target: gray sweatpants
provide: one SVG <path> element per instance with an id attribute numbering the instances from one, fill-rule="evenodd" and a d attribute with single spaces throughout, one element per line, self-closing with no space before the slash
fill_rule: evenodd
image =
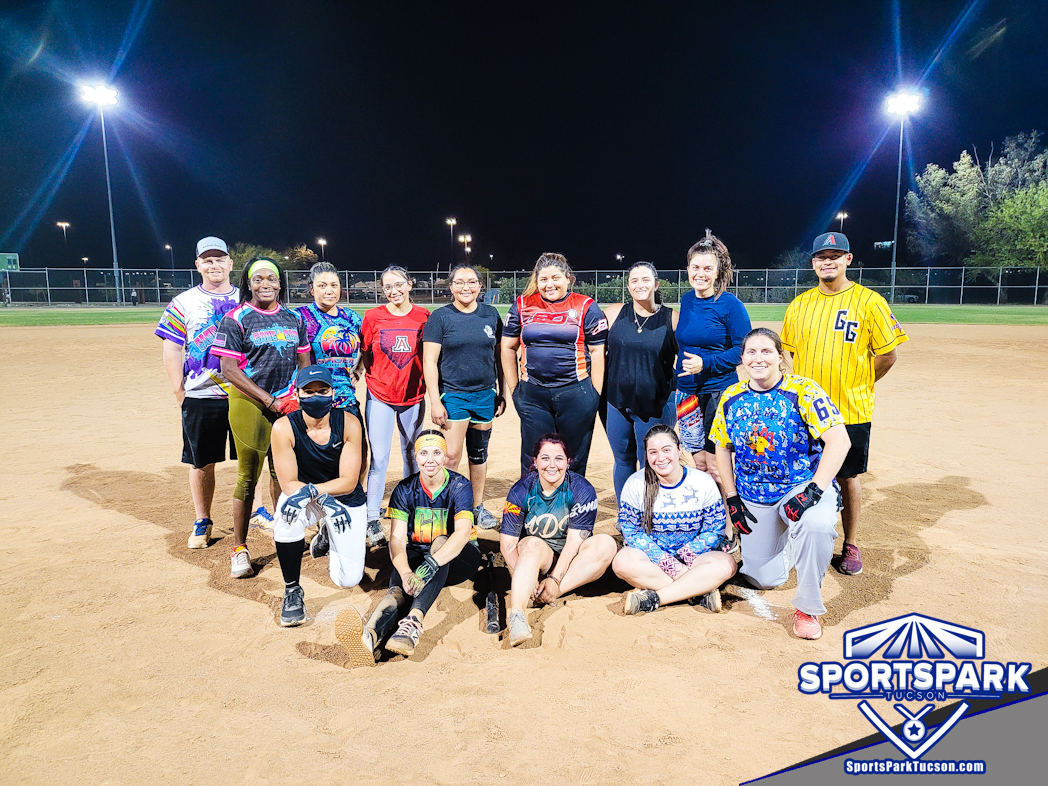
<path id="1" fill-rule="evenodd" d="M 834 552 L 839 493 L 835 485 L 826 491 L 818 503 L 804 513 L 798 522 L 789 522 L 782 510 L 782 505 L 806 487 L 806 483 L 793 489 L 775 504 L 769 506 L 745 500 L 746 506 L 758 520 L 751 528 L 753 534 L 740 536 L 742 556 L 740 572 L 753 584 L 762 589 L 778 587 L 785 583 L 792 568 L 796 567 L 798 586 L 791 603 L 800 611 L 815 616 L 824 614 L 826 609 L 822 601 L 821 584 Z"/>
<path id="2" fill-rule="evenodd" d="M 402 477 L 406 478 L 418 471 L 414 458 L 414 441 L 424 424 L 425 414 L 425 398 L 412 405 L 395 406 L 387 404 L 373 397 L 368 390 L 365 407 L 365 416 L 371 452 L 371 462 L 367 482 L 367 515 L 369 521 L 378 520 L 385 489 L 387 469 L 390 462 L 394 429 L 399 432 L 403 464 Z"/>

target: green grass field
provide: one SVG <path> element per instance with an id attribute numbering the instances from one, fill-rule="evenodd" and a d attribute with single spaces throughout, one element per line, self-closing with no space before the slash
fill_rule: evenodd
<path id="1" fill-rule="evenodd" d="M 899 304 L 894 307 L 895 314 L 903 324 L 975 324 L 998 325 L 1048 325 L 1048 306 L 1007 306 L 976 305 L 972 306 Z M 161 308 L 153 306 L 129 307 L 16 307 L 0 309 L 0 326 L 106 325 L 111 324 L 156 324 L 162 312 Z M 786 304 L 756 305 L 747 306 L 751 319 L 756 322 L 780 321 L 786 310 Z M 361 314 L 372 306 L 353 306 Z M 500 304 L 499 309 L 504 315 L 510 306 Z"/>

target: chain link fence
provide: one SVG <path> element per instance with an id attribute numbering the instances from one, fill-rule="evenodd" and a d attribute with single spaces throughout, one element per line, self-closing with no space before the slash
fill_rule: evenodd
<path id="1" fill-rule="evenodd" d="M 882 294 L 889 302 L 927 304 L 1048 304 L 1048 270 L 1021 268 L 897 268 L 895 289 L 892 293 L 890 268 L 851 268 L 848 277 Z M 118 304 L 117 285 L 126 304 L 164 304 L 201 281 L 195 270 L 145 269 L 121 270 L 119 283 L 111 269 L 43 268 L 0 273 L 5 304 Z M 786 303 L 818 282 L 812 270 L 755 269 L 738 271 L 730 290 L 746 303 Z M 628 297 L 623 270 L 577 271 L 574 289 L 602 303 L 622 302 Z M 341 271 L 344 303 L 357 305 L 385 303 L 376 271 Z M 485 302 L 507 304 L 524 291 L 531 273 L 509 271 L 484 274 Z M 415 281 L 412 298 L 419 304 L 443 304 L 451 301 L 447 272 L 411 271 Z M 690 288 L 685 271 L 660 271 L 660 289 L 664 302 L 677 303 Z M 286 271 L 285 283 L 291 303 L 309 303 L 308 271 Z"/>

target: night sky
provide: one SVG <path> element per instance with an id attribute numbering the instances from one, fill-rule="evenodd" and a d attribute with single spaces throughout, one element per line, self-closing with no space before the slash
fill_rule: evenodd
<path id="1" fill-rule="evenodd" d="M 900 84 L 920 84 L 926 105 L 908 124 L 903 181 L 930 161 L 946 166 L 975 144 L 983 156 L 1010 134 L 1048 127 L 1048 2 L 1025 0 L 787 3 L 244 2 L 9 2 L 0 9 L 0 250 L 20 252 L 23 266 L 112 265 L 99 114 L 79 100 L 78 82 L 107 79 L 120 91 L 121 104 L 106 113 L 120 266 L 168 266 L 165 242 L 174 245 L 176 267 L 191 266 L 195 240 L 206 234 L 276 247 L 327 238 L 327 258 L 345 269 L 371 269 L 395 262 L 417 270 L 447 265 L 451 252 L 446 216 L 474 236 L 474 259 L 498 269 L 525 269 L 544 250 L 561 251 L 578 270 L 617 266 L 616 253 L 671 269 L 684 266 L 686 249 L 709 227 L 724 239 L 739 267 L 763 267 L 782 251 L 836 225 L 832 215 L 842 207 L 850 214 L 844 229 L 867 267 L 889 259 L 871 245 L 892 235 L 899 123 L 883 112 L 884 97 Z M 55 221 L 71 223 L 67 248 Z M 903 245 L 900 264 L 915 260 Z"/>

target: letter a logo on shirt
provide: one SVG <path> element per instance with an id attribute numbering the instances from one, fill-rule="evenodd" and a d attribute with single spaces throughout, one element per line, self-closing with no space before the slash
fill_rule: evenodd
<path id="1" fill-rule="evenodd" d="M 391 351 L 394 352 L 412 352 L 407 336 L 403 335 L 397 335 Z"/>
<path id="2" fill-rule="evenodd" d="M 386 329 L 379 332 L 379 346 L 384 355 L 399 369 L 403 369 L 412 362 L 415 357 L 419 331 L 406 331 L 402 329 Z"/>

